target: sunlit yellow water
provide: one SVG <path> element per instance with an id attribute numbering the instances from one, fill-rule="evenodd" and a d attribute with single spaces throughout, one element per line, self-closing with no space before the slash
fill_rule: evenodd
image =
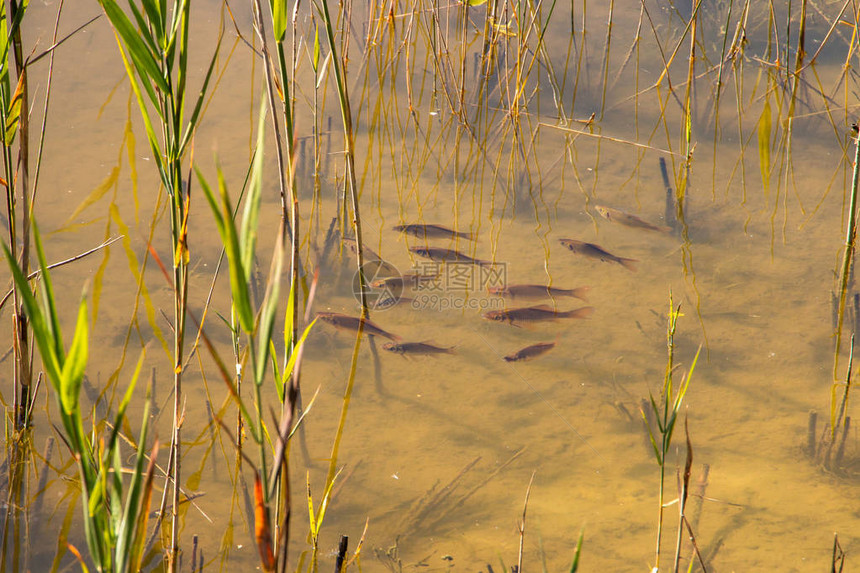
<path id="1" fill-rule="evenodd" d="M 681 308 L 675 359 L 687 370 L 700 343 L 704 346 L 684 407 L 694 454 L 693 481 L 711 467 L 695 535 L 712 571 L 818 571 L 828 566 L 834 531 L 850 558 L 858 547 L 857 433 L 850 434 L 846 459 L 854 462 L 845 478 L 823 471 L 803 455 L 809 409 L 827 415 L 832 378 L 831 293 L 844 235 L 850 161 L 842 155 L 856 102 L 837 85 L 847 44 L 833 39 L 826 61 L 808 72 L 788 157 L 771 147 L 773 171 L 767 191 L 762 186 L 757 128 L 767 80 L 757 80 L 766 32 L 759 8 L 751 11 L 740 120 L 729 68 L 720 113 L 722 132 L 715 146 L 708 77 L 696 83 L 698 111 L 687 213 L 689 240 L 616 226 L 598 217 L 593 204 L 606 204 L 660 223 L 666 198 L 657 159 L 664 156 L 672 172 L 682 168 L 680 107 L 666 88 L 647 90 L 663 69 L 646 19 L 640 46 L 607 96 L 607 111 L 597 133 L 649 147 L 573 135 L 555 129 L 557 115 L 545 71 L 534 71 L 519 126 L 526 161 L 510 151 L 513 129 L 495 94 L 489 109 L 498 114 L 474 126 L 483 151 L 458 129 L 446 98 L 431 101 L 433 59 L 425 57 L 426 31 L 416 30 L 413 85 L 418 132 L 407 111 L 406 61 L 379 47 L 362 61 L 363 37 L 352 37 L 349 72 L 359 133 L 357 159 L 365 244 L 405 273 L 419 262 L 406 248 L 423 244 L 392 231 L 392 225 L 422 221 L 472 231 L 478 240 L 451 245 L 504 267 L 508 283 L 542 283 L 567 288 L 589 285 L 594 317 L 518 328 L 485 320 L 479 310 L 499 302 L 482 292 L 440 294 L 448 302 L 469 300 L 470 309 L 416 310 L 405 305 L 371 314 L 376 323 L 408 340 L 456 347 L 456 355 L 400 357 L 363 342 L 337 465 L 343 468 L 322 530 L 321 568 L 331 569 L 339 535 L 348 535 L 353 551 L 368 521 L 359 564 L 367 572 L 398 566 L 377 556 L 396 546 L 404 570 L 500 571 L 516 563 L 523 504 L 533 472 L 524 535 L 524 569 L 568 570 L 580 529 L 585 531 L 582 571 L 643 571 L 654 565 L 659 473 L 639 416 L 639 401 L 658 391 L 667 364 L 665 332 L 670 292 Z M 154 166 L 109 25 L 102 17 L 57 51 L 40 187 L 35 210 L 51 261 L 71 256 L 122 232 L 110 204 L 128 227 L 129 248 L 142 263 L 159 189 Z M 258 564 L 228 436 L 209 426 L 206 400 L 232 424 L 236 411 L 203 350 L 187 371 L 184 479 L 189 490 L 205 492 L 187 512 L 181 541 L 189 560 L 191 535 L 199 535 L 208 570 L 251 570 Z M 318 323 L 309 340 L 301 375 L 305 402 L 320 388 L 304 427 L 308 454 L 295 443 L 291 452 L 294 513 L 291 563 L 307 546 L 306 475 L 319 504 L 349 371 L 354 338 Z M 214 91 L 194 146 L 194 161 L 212 181 L 216 154 L 235 197 L 247 167 L 263 73 L 227 21 Z M 111 248 L 91 342 L 90 380 L 104 384 L 119 365 L 137 291 L 126 252 L 118 243 Z M 324 116 L 332 118 L 316 220 L 308 170 L 301 172 L 303 252 L 313 262 L 343 184 L 340 120 L 330 78 Z M 565 113 L 583 119 L 600 110 L 600 82 L 607 6 L 588 2 L 588 47 L 575 108 L 570 110 L 577 51 L 567 65 Z M 192 305 L 198 315 L 205 304 L 220 250 L 203 196 L 192 190 Z M 141 305 L 136 315 L 147 350 L 145 373 L 157 368 L 158 438 L 167 442 L 171 421 L 169 362 Z M 344 252 L 345 264 L 322 265 L 315 309 L 357 314 L 351 284 L 354 261 Z M 34 550 L 34 563 L 50 562 L 68 499 L 63 479 L 51 472 L 42 533 L 47 541 Z M 98 255 L 53 273 L 66 320 L 70 322 L 81 290 L 104 260 Z M 614 16 L 609 82 L 621 69 L 638 22 L 638 2 L 618 2 Z M 173 297 L 151 258 L 145 274 L 157 326 L 169 341 Z M 638 272 L 575 256 L 558 244 L 561 237 L 592 241 L 621 256 L 639 259 Z M 271 147 L 259 261 L 264 273 L 280 211 Z M 196 9 L 196 69 L 202 70 L 213 49 L 219 16 L 214 4 Z M 558 78 L 564 77 L 570 7 L 558 5 L 546 40 Z M 226 267 L 216 285 L 206 330 L 229 358 L 227 330 L 213 312 L 228 315 Z M 313 82 L 304 50 L 297 101 L 301 136 L 310 135 Z M 34 5 L 34 22 L 26 40 L 48 47 L 57 3 Z M 684 29 L 656 7 L 651 15 L 668 57 Z M 556 349 L 535 361 L 510 365 L 500 357 L 540 341 L 556 341 Z M 675 499 L 676 468 L 683 465 L 683 429 L 678 429 L 668 464 L 666 499 Z M 677 505 L 667 507 L 661 570 L 670 566 L 677 526 Z M 36 422 L 36 445 L 50 434 L 53 404 L 42 391 Z M 118 166 L 116 185 L 71 221 L 68 216 Z M 122 393 L 142 344 L 134 330 L 115 391 Z M 670 78 L 678 98 L 683 98 L 689 45 L 685 40 Z M 40 121 L 47 71 L 44 59 L 32 81 L 35 119 Z M 154 247 L 169 265 L 166 222 L 160 217 Z M 450 57 L 459 62 L 456 11 L 443 11 L 450 19 Z M 248 6 L 232 6 L 243 35 L 252 39 Z M 61 29 L 73 29 L 96 5 L 63 16 Z M 817 19 L 809 41 L 820 41 L 830 25 Z M 139 207 L 134 200 L 129 152 L 134 157 Z M 142 406 L 130 410 L 131 427 L 137 433 Z M 815 88 L 828 93 L 833 125 Z M 397 26 L 407 26 L 409 6 L 400 6 Z M 129 118 L 135 146 L 122 145 Z M 581 301 L 558 299 L 559 309 L 577 308 Z M 486 8 L 476 7 L 470 17 L 482 24 Z M 667 102 L 665 123 L 660 122 L 658 101 Z M 55 467 L 69 456 L 57 447 Z"/>

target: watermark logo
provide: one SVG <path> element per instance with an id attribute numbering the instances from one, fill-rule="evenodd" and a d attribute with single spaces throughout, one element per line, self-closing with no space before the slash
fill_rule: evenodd
<path id="1" fill-rule="evenodd" d="M 353 277 L 352 283 L 353 295 L 361 305 L 362 300 L 361 293 L 361 276 L 363 274 L 366 288 L 365 293 L 368 305 L 371 309 L 378 310 L 390 308 L 400 301 L 403 289 L 403 281 L 399 270 L 393 265 L 381 260 L 365 262 L 361 268 L 361 274 L 356 271 Z"/>
<path id="2" fill-rule="evenodd" d="M 475 265 L 470 263 L 422 261 L 415 264 L 408 273 L 401 274 L 395 266 L 384 261 L 371 261 L 361 266 L 365 281 L 368 306 L 375 310 L 383 310 L 391 308 L 398 304 L 408 303 L 415 309 L 442 310 L 485 310 L 489 308 L 504 308 L 501 297 L 477 298 L 469 294 L 486 293 L 495 288 L 506 287 L 507 269 L 505 262 L 491 265 Z M 361 304 L 361 285 L 359 271 L 355 272 L 352 283 L 354 297 Z M 403 296 L 406 289 L 414 298 Z"/>

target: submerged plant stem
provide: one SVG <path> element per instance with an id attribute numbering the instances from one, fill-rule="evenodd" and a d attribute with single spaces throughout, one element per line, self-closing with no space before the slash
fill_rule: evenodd
<path id="1" fill-rule="evenodd" d="M 860 138 L 855 133 L 855 152 L 853 166 L 848 223 L 845 242 L 845 248 L 840 273 L 839 303 L 838 308 L 835 341 L 833 376 L 835 382 L 838 378 L 839 358 L 841 347 L 842 332 L 850 272 L 856 245 L 856 225 L 857 209 L 858 187 L 860 187 Z M 831 428 L 833 432 L 836 428 Z"/>

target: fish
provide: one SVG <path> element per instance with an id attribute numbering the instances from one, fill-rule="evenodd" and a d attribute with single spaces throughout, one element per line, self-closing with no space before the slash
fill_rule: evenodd
<path id="1" fill-rule="evenodd" d="M 410 247 L 410 251 L 418 255 L 437 262 L 455 262 L 480 265 L 489 265 L 492 263 L 470 257 L 455 250 L 442 248 L 430 247 Z"/>
<path id="2" fill-rule="evenodd" d="M 373 262 L 383 262 L 383 259 L 375 252 L 365 245 L 362 247 L 362 257 L 364 263 Z M 357 241 L 353 238 L 344 236 L 343 241 L 352 254 L 357 257 L 358 255 Z"/>
<path id="3" fill-rule="evenodd" d="M 419 238 L 430 239 L 460 238 L 468 240 L 475 240 L 474 234 L 470 233 L 461 232 L 450 229 L 440 225 L 432 224 L 406 224 L 394 226 L 393 230 L 403 233 L 415 236 Z"/>
<path id="4" fill-rule="evenodd" d="M 598 245 L 577 240 L 571 239 L 560 239 L 559 242 L 573 253 L 579 254 L 589 258 L 596 259 L 606 262 L 615 262 L 634 272 L 636 271 L 636 264 L 639 260 L 620 257 L 610 253 Z"/>
<path id="5" fill-rule="evenodd" d="M 516 352 L 503 357 L 504 360 L 508 362 L 515 362 L 531 360 L 551 350 L 556 346 L 556 342 L 543 342 L 528 346 Z"/>
<path id="6" fill-rule="evenodd" d="M 565 289 L 547 286 L 530 284 L 520 285 L 498 286 L 488 288 L 490 294 L 515 298 L 534 299 L 548 297 L 559 297 L 566 296 L 580 299 L 587 302 L 587 294 L 591 287 L 587 286 L 571 289 Z"/>
<path id="7" fill-rule="evenodd" d="M 450 354 L 456 354 L 454 347 L 439 347 L 426 342 L 403 342 L 399 343 L 391 342 L 383 345 L 383 349 L 403 355 L 409 354 L 412 355 L 427 355 Z"/>
<path id="8" fill-rule="evenodd" d="M 485 319 L 503 322 L 508 322 L 514 326 L 518 326 L 516 322 L 526 322 L 553 321 L 559 318 L 573 318 L 584 319 L 590 317 L 595 311 L 594 307 L 583 307 L 568 311 L 558 311 L 547 305 L 536 306 L 488 311 L 482 314 Z"/>
<path id="9" fill-rule="evenodd" d="M 596 211 L 603 217 L 609 221 L 614 222 L 627 227 L 663 233 L 671 233 L 672 229 L 669 226 L 655 225 L 644 220 L 637 216 L 613 208 L 600 205 L 595 205 Z"/>
<path id="10" fill-rule="evenodd" d="M 422 283 L 436 281 L 439 277 L 439 275 L 410 274 L 400 276 L 381 278 L 373 281 L 370 285 L 374 288 L 402 289 L 406 286 L 413 288 L 418 288 Z"/>
<path id="11" fill-rule="evenodd" d="M 338 329 L 357 332 L 363 324 L 362 332 L 369 336 L 380 336 L 395 342 L 401 341 L 401 337 L 386 331 L 368 319 L 359 317 L 330 312 L 319 312 L 316 317 Z"/>

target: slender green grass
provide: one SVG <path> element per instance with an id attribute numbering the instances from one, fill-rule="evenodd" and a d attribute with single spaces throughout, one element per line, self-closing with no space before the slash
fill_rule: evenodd
<path id="1" fill-rule="evenodd" d="M 651 393 L 649 403 L 652 419 L 656 421 L 656 430 L 649 425 L 645 410 L 641 411 L 659 470 L 658 511 L 654 568 L 659 571 L 662 550 L 662 537 L 664 526 L 664 500 L 667 459 L 671 446 L 672 438 L 684 398 L 686 394 L 697 363 L 701 347 L 697 352 L 688 370 L 677 385 L 674 381 L 675 363 L 675 337 L 678 319 L 682 316 L 679 305 L 676 307 L 670 293 L 669 302 L 669 311 L 666 334 L 668 359 L 661 390 L 657 398 Z M 679 528 L 683 528 L 683 523 L 679 521 Z M 677 571 L 677 558 L 674 570 Z"/>

